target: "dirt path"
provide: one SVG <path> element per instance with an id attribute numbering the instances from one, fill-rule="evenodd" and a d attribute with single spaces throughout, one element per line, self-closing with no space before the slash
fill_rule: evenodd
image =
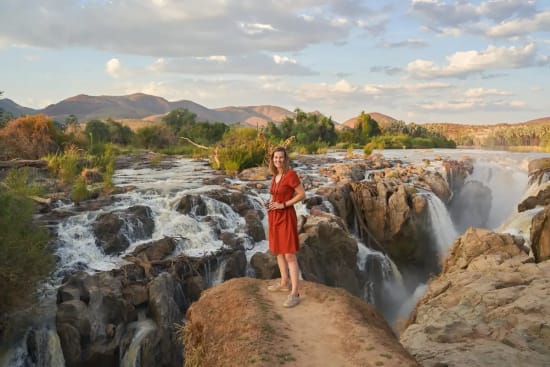
<path id="1" fill-rule="evenodd" d="M 287 294 L 282 292 L 269 292 L 264 288 L 261 295 L 272 303 L 274 313 L 281 316 L 281 326 L 279 332 L 285 335 L 282 344 L 276 347 L 288 351 L 286 366 L 314 367 L 325 366 L 335 367 L 346 366 L 417 366 L 406 358 L 401 358 L 399 351 L 392 352 L 388 350 L 388 342 L 367 327 L 369 326 L 355 319 L 361 315 L 350 313 L 349 307 L 333 294 L 325 294 L 317 288 L 303 283 L 301 291 L 301 303 L 293 308 L 285 308 L 282 303 L 286 300 Z"/>
<path id="2" fill-rule="evenodd" d="M 307 281 L 300 281 L 301 303 L 292 308 L 284 308 L 283 304 L 287 296 L 286 292 L 270 292 L 266 289 L 272 281 L 247 278 L 235 278 L 204 291 L 198 301 L 192 304 L 188 311 L 184 334 L 186 367 L 240 367 L 244 366 L 265 367 L 342 367 L 419 366 L 402 346 L 380 314 L 370 305 L 342 290 Z"/>

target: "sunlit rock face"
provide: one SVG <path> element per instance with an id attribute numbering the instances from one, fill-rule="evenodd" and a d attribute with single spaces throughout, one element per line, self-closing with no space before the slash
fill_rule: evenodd
<path id="1" fill-rule="evenodd" d="M 428 290 L 411 315 L 408 325 L 400 338 L 402 343 L 417 359 L 424 366 L 524 366 L 537 366 L 550 365 L 550 327 L 545 321 L 550 313 L 550 260 L 536 264 L 520 240 L 509 234 L 500 234 L 486 230 L 471 228 L 455 242 L 441 274 L 429 283 Z"/>

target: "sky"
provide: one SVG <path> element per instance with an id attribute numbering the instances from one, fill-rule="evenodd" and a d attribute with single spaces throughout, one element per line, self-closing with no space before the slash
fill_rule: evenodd
<path id="1" fill-rule="evenodd" d="M 525 121 L 550 115 L 550 0 L 489 0 L 483 1 L 407 0 L 383 1 L 356 0 L 31 0 L 0 0 L 0 89 L 2 96 L 26 107 L 41 108 L 79 94 L 113 96 L 142 93 L 163 97 L 169 101 L 189 100 L 207 107 L 274 105 L 291 110 L 318 111 L 341 123 L 364 112 L 379 112 L 409 123 L 445 122 L 475 124 Z"/>

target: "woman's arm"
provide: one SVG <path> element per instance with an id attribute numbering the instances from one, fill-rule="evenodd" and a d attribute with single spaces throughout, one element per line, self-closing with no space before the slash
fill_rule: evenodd
<path id="1" fill-rule="evenodd" d="M 302 184 L 300 183 L 299 185 L 294 188 L 294 191 L 295 195 L 289 200 L 283 203 L 284 207 L 292 206 L 293 205 L 305 199 L 305 191 Z"/>

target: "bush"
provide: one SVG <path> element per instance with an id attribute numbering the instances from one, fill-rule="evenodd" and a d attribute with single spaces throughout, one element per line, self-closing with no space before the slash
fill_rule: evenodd
<path id="1" fill-rule="evenodd" d="M 79 175 L 83 167 L 81 167 L 82 156 L 84 152 L 79 148 L 75 146 L 70 146 L 63 153 L 49 154 L 45 158 L 48 162 L 48 166 L 51 172 L 61 179 L 62 182 L 67 185 L 71 185 Z"/>
<path id="2" fill-rule="evenodd" d="M 76 180 L 71 193 L 71 199 L 76 203 L 86 200 L 90 197 L 90 193 L 87 187 L 86 181 L 84 177 L 80 176 Z"/>
<path id="3" fill-rule="evenodd" d="M 48 246 L 49 238 L 48 232 L 43 228 L 37 227 L 32 221 L 34 209 L 34 204 L 32 200 L 16 191 L 12 191 L 5 183 L 0 183 L 0 223 L 0 281 L 0 314 L 10 312 L 18 308 L 26 306 L 31 300 L 35 289 L 39 281 L 43 280 L 54 268 L 54 260 L 51 250 Z"/>
<path id="4" fill-rule="evenodd" d="M 0 154 L 8 158 L 38 159 L 57 150 L 63 134 L 54 125 L 53 120 L 43 115 L 21 117 L 10 121 L 6 125 L 0 132 Z"/>
<path id="5" fill-rule="evenodd" d="M 220 168 L 225 170 L 229 173 L 235 173 L 247 168 L 260 166 L 264 162 L 264 158 L 266 154 L 264 145 L 258 138 L 257 130 L 253 128 L 239 127 L 235 127 L 226 133 L 222 141 L 222 146 L 218 151 L 218 156 L 220 163 Z"/>

